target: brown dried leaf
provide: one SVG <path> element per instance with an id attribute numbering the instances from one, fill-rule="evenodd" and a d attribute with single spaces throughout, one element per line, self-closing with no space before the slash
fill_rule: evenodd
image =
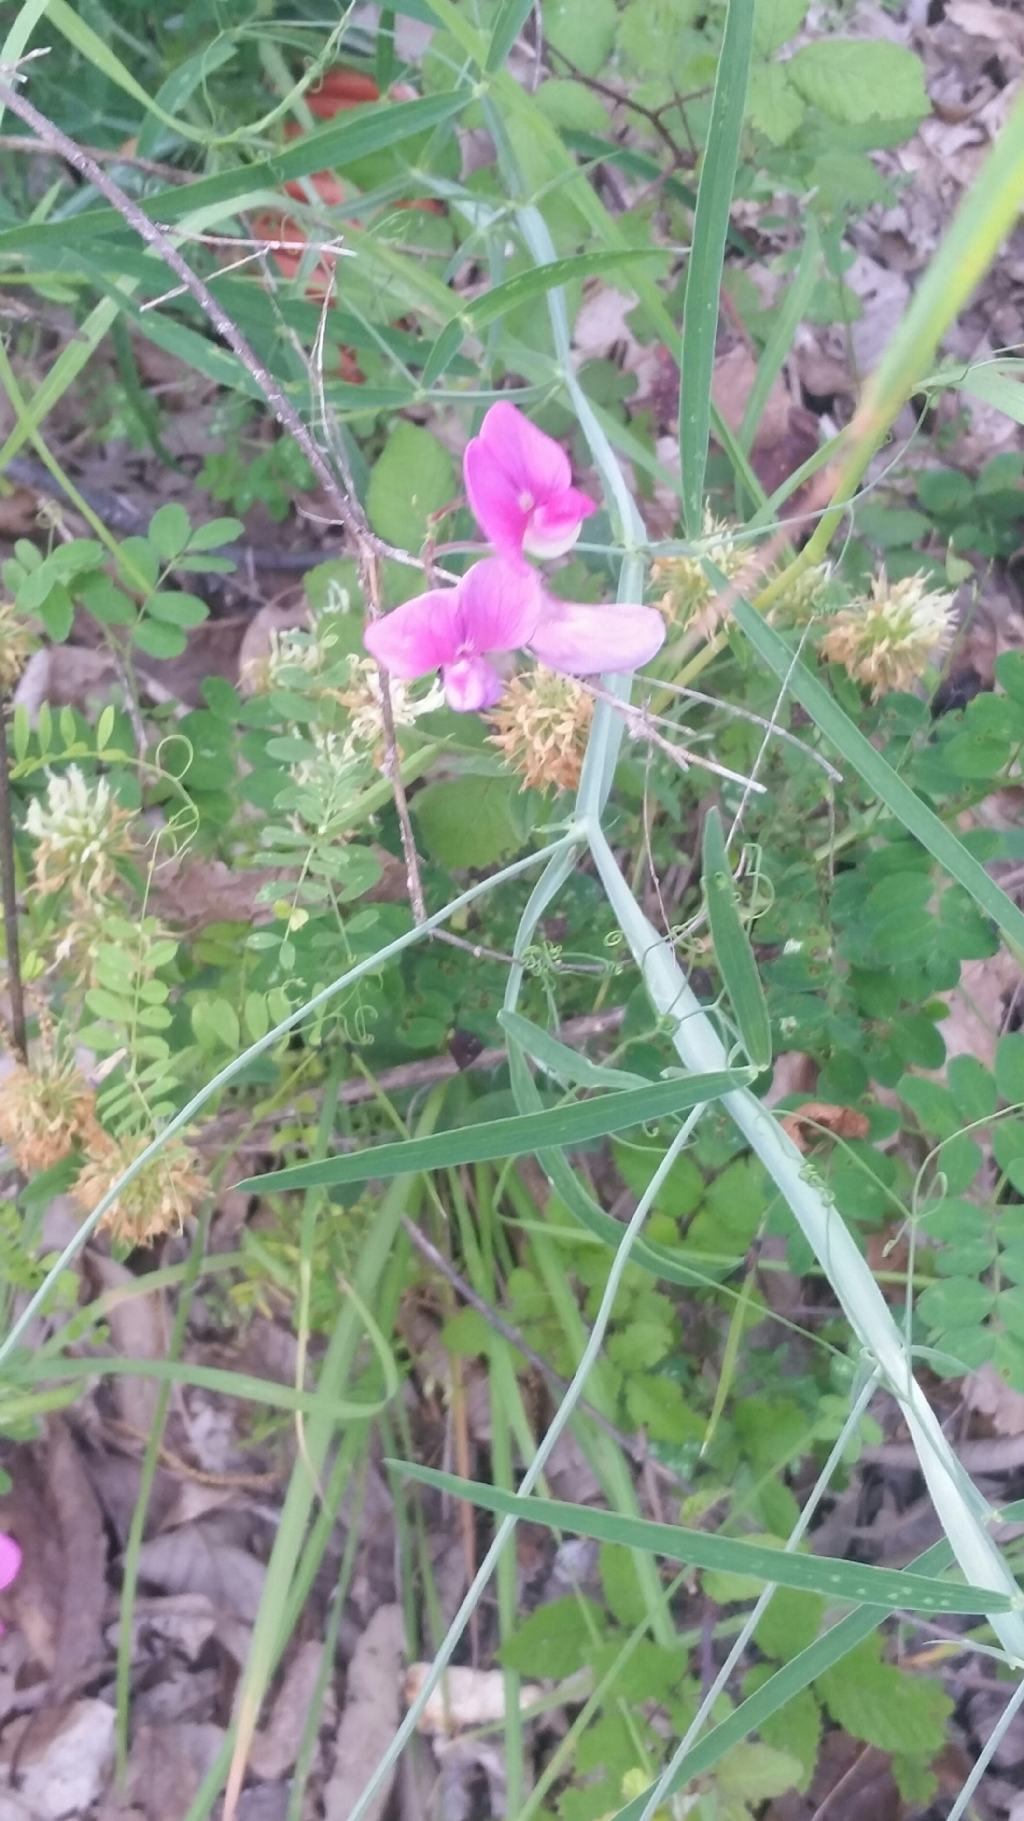
<path id="1" fill-rule="evenodd" d="M 808 1153 L 818 1135 L 816 1128 L 824 1128 L 838 1137 L 859 1139 L 867 1136 L 870 1129 L 870 1123 L 866 1115 L 854 1109 L 830 1103 L 811 1101 L 784 1115 L 780 1122 L 784 1131 L 803 1153 Z M 804 1126 L 812 1128 L 805 1133 Z"/>
<path id="2" fill-rule="evenodd" d="M 104 1788 L 112 1765 L 116 1719 L 114 1707 L 99 1699 L 82 1699 L 35 1716 L 32 1725 L 26 1728 L 16 1752 L 14 1767 L 24 1802 L 44 1821 L 63 1821 L 70 1816 L 84 1816 Z M 14 1728 L 6 1728 L 3 1741 L 4 1749 Z"/>
<path id="3" fill-rule="evenodd" d="M 357 1644 L 348 1668 L 346 1701 L 338 1733 L 334 1767 L 324 1792 L 324 1821 L 347 1821 L 358 1797 L 393 1735 L 399 1721 L 404 1645 L 404 1623 L 401 1608 L 395 1603 L 377 1608 Z M 366 1814 L 366 1821 L 381 1821 L 390 1796 L 390 1780 L 379 1792 Z"/>
<path id="4" fill-rule="evenodd" d="M 300 1646 L 289 1667 L 273 1704 L 267 1723 L 255 1737 L 249 1755 L 250 1771 L 262 1781 L 272 1783 L 283 1779 L 294 1766 L 307 1719 L 313 1703 L 323 1657 L 323 1645 L 312 1640 Z M 333 1715 L 333 1694 L 328 1686 L 323 1712 L 324 1723 L 329 1723 Z"/>

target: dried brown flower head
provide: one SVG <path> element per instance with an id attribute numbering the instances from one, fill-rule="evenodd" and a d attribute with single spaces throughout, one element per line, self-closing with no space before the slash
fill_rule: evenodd
<path id="1" fill-rule="evenodd" d="M 129 1182 L 99 1223 L 118 1242 L 132 1246 L 151 1244 L 169 1231 L 180 1231 L 195 1202 L 209 1191 L 195 1155 L 183 1141 L 175 1137 Z M 74 1188 L 73 1197 L 84 1215 L 90 1214 L 119 1177 L 143 1152 L 151 1139 L 145 1134 L 118 1140 L 98 1131 Z"/>
<path id="2" fill-rule="evenodd" d="M 0 1080 L 0 1139 L 18 1170 L 27 1177 L 49 1168 L 65 1157 L 79 1143 L 88 1143 L 98 1131 L 95 1116 L 95 1096 L 73 1064 L 60 1066 L 48 1059 L 34 1068 L 18 1063 Z"/>
<path id="3" fill-rule="evenodd" d="M 27 663 L 32 650 L 32 639 L 12 603 L 0 603 L 0 698 L 13 691 Z"/>
<path id="4" fill-rule="evenodd" d="M 926 576 L 918 573 L 890 585 L 884 571 L 872 581 L 872 596 L 855 601 L 832 617 L 820 648 L 825 659 L 842 665 L 851 677 L 870 687 L 874 701 L 890 690 L 907 689 L 922 676 L 931 658 L 949 648 L 954 628 L 952 593 L 929 589 Z"/>
<path id="5" fill-rule="evenodd" d="M 489 718 L 495 730 L 489 740 L 503 751 L 509 766 L 521 775 L 526 787 L 573 789 L 579 781 L 593 710 L 593 697 L 573 678 L 541 668 L 512 679 Z"/>
<path id="6" fill-rule="evenodd" d="M 707 639 L 714 635 L 722 621 L 722 598 L 704 572 L 701 559 L 706 558 L 730 580 L 735 579 L 750 562 L 750 548 L 735 542 L 732 528 L 716 519 L 707 506 L 704 513 L 702 537 L 693 554 L 659 558 L 652 565 L 652 583 L 664 591 L 657 604 L 669 625 L 683 631 L 692 631 Z"/>

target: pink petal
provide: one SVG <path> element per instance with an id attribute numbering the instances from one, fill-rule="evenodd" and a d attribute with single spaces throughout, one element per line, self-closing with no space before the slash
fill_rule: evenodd
<path id="1" fill-rule="evenodd" d="M 520 491 L 487 449 L 481 437 L 470 440 L 465 451 L 463 469 L 465 486 L 471 509 L 487 540 L 499 551 L 509 556 L 517 556 L 521 551 L 530 509 L 520 505 Z"/>
<path id="2" fill-rule="evenodd" d="M 544 608 L 544 599 L 537 576 L 528 567 L 495 557 L 479 561 L 467 573 L 458 586 L 463 632 L 463 649 L 476 653 L 513 651 L 528 644 Z"/>
<path id="3" fill-rule="evenodd" d="M 433 672 L 456 657 L 463 642 L 462 621 L 457 588 L 429 591 L 405 603 L 364 629 L 365 647 L 381 665 L 398 679 L 410 680 Z"/>
<path id="4" fill-rule="evenodd" d="M 597 510 L 595 503 L 584 493 L 572 486 L 557 496 L 538 505 L 530 515 L 523 539 L 523 548 L 526 553 L 542 560 L 562 555 L 573 546 L 578 539 L 583 519 Z"/>
<path id="5" fill-rule="evenodd" d="M 471 508 L 488 540 L 504 554 L 520 554 L 529 517 L 536 507 L 572 490 L 569 458 L 557 442 L 533 425 L 513 404 L 499 401 L 486 413 L 479 436 L 469 442 L 464 457 L 464 479 Z"/>
<path id="6" fill-rule="evenodd" d="M 489 408 L 481 427 L 480 438 L 489 454 L 501 467 L 518 489 L 530 491 L 538 501 L 571 487 L 571 469 L 569 459 L 560 444 L 538 428 L 513 404 L 501 401 Z"/>
<path id="7" fill-rule="evenodd" d="M 492 707 L 500 698 L 503 688 L 503 680 L 486 659 L 478 656 L 463 656 L 444 668 L 443 677 L 446 700 L 452 709 L 461 712 L 473 712 Z"/>
<path id="8" fill-rule="evenodd" d="M 657 610 L 636 605 L 594 606 L 561 602 L 548 599 L 543 617 L 528 643 L 538 659 L 552 669 L 579 675 L 635 669 L 651 661 L 665 640 L 665 624 Z"/>
<path id="9" fill-rule="evenodd" d="M 10 1585 L 18 1574 L 22 1559 L 22 1553 L 19 1546 L 9 1535 L 0 1532 L 0 1591 Z"/>

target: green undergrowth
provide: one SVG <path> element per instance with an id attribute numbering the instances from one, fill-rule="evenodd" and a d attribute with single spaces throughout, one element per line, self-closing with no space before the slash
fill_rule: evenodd
<path id="1" fill-rule="evenodd" d="M 320 1596 L 335 1524 L 388 1455 L 410 1660 L 467 1661 L 462 1631 L 503 1677 L 499 1735 L 508 1813 L 523 1821 L 752 1821 L 772 1798 L 809 1790 L 830 1732 L 884 1754 L 907 1814 L 927 1814 L 958 1688 L 939 1651 L 922 1668 L 913 1612 L 951 1606 L 1010 1693 L 1022 1654 L 1011 1570 L 913 1380 L 945 1418 L 978 1368 L 1024 1391 L 1024 1036 L 1018 1028 L 1024 655 L 977 635 L 985 593 L 1010 586 L 1020 541 L 1020 458 L 967 459 L 960 436 L 972 398 L 1021 422 L 1020 362 L 945 363 L 940 343 L 1020 209 L 1023 121 L 1013 112 L 872 381 L 860 373 L 781 476 L 771 405 L 799 337 L 827 332 L 848 348 L 859 313 L 854 242 L 903 192 L 892 158 L 930 111 L 923 64 L 905 45 L 864 36 L 845 5 L 808 25 L 805 0 L 414 1 L 324 27 L 282 0 L 179 8 L 25 3 L 7 23 L 6 63 L 32 48 L 21 90 L 168 232 L 252 348 L 244 360 L 86 172 L 27 148 L 29 127 L 7 106 L 0 273 L 10 303 L 0 369 L 10 413 L 0 469 L 28 456 L 47 480 L 4 560 L 0 650 L 14 870 L 7 880 L 6 985 L 25 992 L 29 1057 L 0 1083 L 0 1422 L 11 1476 L 55 1410 L 85 1410 L 101 1375 L 146 1374 L 160 1389 L 121 1573 L 118 1734 L 122 1770 L 134 1739 L 130 1617 L 172 1392 L 181 1384 L 231 1410 L 239 1448 L 283 1467 L 285 1492 L 229 1733 L 186 1818 L 235 1813 L 252 1738 L 297 1633 L 338 1639 L 359 1533 L 353 1518 L 332 1604 Z M 453 713 L 429 679 L 392 686 L 393 754 L 363 620 L 466 568 L 477 533 L 462 494 L 460 450 L 499 396 L 562 442 L 600 507 L 549 582 L 565 601 L 657 604 L 668 638 L 633 693 L 568 691 L 553 735 L 529 697 L 510 719 Z M 837 1498 L 854 1507 L 863 1453 L 904 1423 L 920 1449 L 944 1542 L 893 1584 L 864 1522 L 819 1560 L 813 1531 Z M 165 1292 L 174 1315 L 166 1353 L 132 1358 L 80 1258 L 87 1241 L 128 1265 L 124 1296 Z M 268 1320 L 297 1337 L 295 1382 L 207 1361 L 208 1321 L 240 1346 Z M 448 1626 L 432 1554 L 443 1490 L 483 1506 L 462 1531 L 469 1595 Z M 364 558 L 326 517 L 306 452 L 274 419 L 285 401 L 365 515 Z M 506 1545 L 523 1482 L 549 1500 L 540 1585 L 527 1588 Z M 86 649 L 95 666 L 68 702 L 29 680 Z M 89 472 L 108 445 L 123 464 L 135 530 Z M 289 1821 L 309 1813 L 316 1703 L 290 1797 Z M 742 409 L 726 408 L 711 379 L 739 349 Z M 619 1528 L 560 1551 L 584 1505 Z M 83 1224 L 58 1256 L 47 1217 L 57 1197 Z M 363 81 L 361 106 L 327 105 L 338 67 Z M 215 655 L 231 616 L 249 623 L 241 663 Z M 430 933 L 411 909 L 408 840 L 416 843 Z M 810 545 L 799 489 L 828 472 Z M 641 1527 L 650 1515 L 675 1529 L 675 1556 Z M 274 542 L 305 559 L 265 580 Z M 419 1712 L 414 1702 L 379 1772 L 382 1782 Z"/>

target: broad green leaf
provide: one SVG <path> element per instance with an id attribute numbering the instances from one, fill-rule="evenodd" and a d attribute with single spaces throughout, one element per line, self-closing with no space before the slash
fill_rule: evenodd
<path id="1" fill-rule="evenodd" d="M 624 1089 L 646 1086 L 648 1078 L 623 1070 L 598 1064 L 563 1043 L 518 1013 L 503 1010 L 498 1013 L 498 1021 L 511 1039 L 548 1073 L 565 1085 Z"/>
<path id="2" fill-rule="evenodd" d="M 928 808 L 845 714 L 825 687 L 794 654 L 783 638 L 742 598 L 732 602 L 733 613 L 746 638 L 833 745 L 892 814 L 968 892 L 980 909 L 996 923 L 1020 954 L 1024 955 L 1024 915 L 948 827 Z M 728 587 L 726 577 L 708 567 L 719 587 Z"/>
<path id="3" fill-rule="evenodd" d="M 699 535 L 703 517 L 704 486 L 712 417 L 711 386 L 715 355 L 723 263 L 745 106 L 753 38 L 754 0 L 729 0 L 725 31 L 717 72 L 707 145 L 701 168 L 685 294 L 680 364 L 681 376 L 679 426 L 684 522 L 690 536 Z"/>
<path id="4" fill-rule="evenodd" d="M 413 798 L 412 811 L 424 846 L 430 857 L 448 868 L 486 867 L 522 845 L 523 836 L 513 819 L 512 803 L 515 792 L 513 782 L 505 777 L 469 774 L 428 785 Z"/>
<path id="5" fill-rule="evenodd" d="M 445 447 L 428 430 L 401 419 L 395 424 L 381 454 L 371 471 L 367 494 L 367 511 L 372 527 L 389 542 L 401 548 L 419 549 L 426 539 L 430 517 L 453 499 L 456 485 L 453 460 Z"/>
<path id="6" fill-rule="evenodd" d="M 794 35 L 803 22 L 808 6 L 808 0 L 756 0 L 755 23 L 755 47 L 762 55 L 767 56 L 778 49 Z"/>
<path id="7" fill-rule="evenodd" d="M 670 75 L 678 80 L 687 60 L 687 51 L 692 41 L 691 29 L 702 12 L 701 0 L 630 0 L 624 10 L 617 34 L 617 48 L 624 61 L 642 75 L 663 79 Z"/>
<path id="8" fill-rule="evenodd" d="M 820 1678 L 815 1686 L 832 1719 L 849 1735 L 886 1752 L 908 1752 L 928 1759 L 941 1751 L 953 1705 L 940 1683 L 928 1676 L 911 1674 L 881 1660 L 877 1637 L 864 1642 Z"/>
<path id="9" fill-rule="evenodd" d="M 922 61 L 909 49 L 887 41 L 824 38 L 802 46 L 786 64 L 788 77 L 807 102 L 816 106 L 831 119 L 849 125 L 867 125 L 874 121 L 916 123 L 930 111 Z"/>
<path id="10" fill-rule="evenodd" d="M 766 63 L 757 65 L 752 69 L 747 102 L 747 117 L 752 125 L 776 146 L 786 145 L 800 127 L 806 112 L 805 103 L 786 75 L 784 66 Z"/>
<path id="11" fill-rule="evenodd" d="M 576 1147 L 650 1119 L 666 1117 L 733 1091 L 748 1079 L 742 1070 L 681 1077 L 571 1105 L 462 1127 L 421 1140 L 373 1146 L 356 1153 L 299 1165 L 245 1182 L 244 1187 L 275 1191 L 367 1181 L 464 1164 L 534 1154 L 548 1146 Z"/>
<path id="12" fill-rule="evenodd" d="M 597 76 L 606 64 L 613 47 L 619 16 L 614 0 L 543 0 L 542 21 L 544 35 L 549 45 L 559 51 L 586 75 Z"/>
<path id="13" fill-rule="evenodd" d="M 622 1543 L 700 1568 L 725 1570 L 749 1576 L 758 1581 L 822 1594 L 826 1599 L 893 1609 L 970 1613 L 1009 1611 L 1012 1603 L 1009 1594 L 941 1581 L 909 1571 L 873 1567 L 828 1557 L 810 1556 L 697 1530 L 686 1529 L 560 1501 L 518 1495 L 443 1472 L 407 1463 L 390 1463 L 406 1477 L 461 1498 L 495 1514 L 522 1519 L 607 1542 Z"/>
<path id="14" fill-rule="evenodd" d="M 749 1060 L 756 1069 L 769 1067 L 772 1054 L 771 1033 L 767 1006 L 750 942 L 740 917 L 737 896 L 718 809 L 712 805 L 705 819 L 702 844 L 702 885 L 716 959 Z"/>

